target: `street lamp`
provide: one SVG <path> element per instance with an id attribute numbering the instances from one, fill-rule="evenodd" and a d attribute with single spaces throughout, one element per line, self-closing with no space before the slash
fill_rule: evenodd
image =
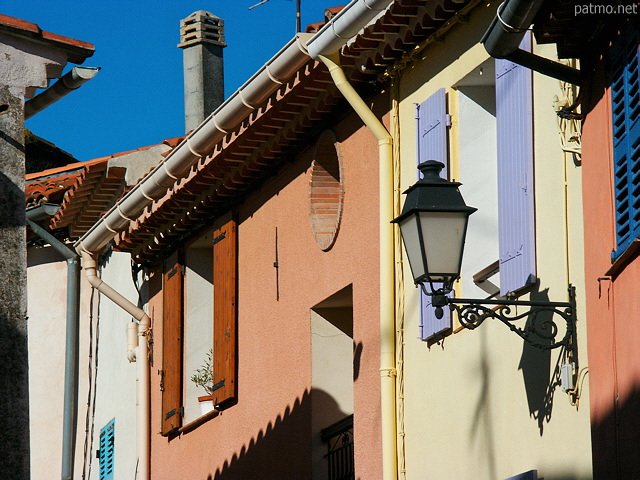
<path id="1" fill-rule="evenodd" d="M 461 184 L 440 178 L 440 173 L 444 166 L 441 162 L 430 160 L 418 165 L 424 177 L 404 192 L 407 196 L 402 212 L 393 222 L 399 225 L 415 284 L 421 286 L 425 294 L 431 296 L 436 317 L 442 318 L 445 305 L 457 312 L 461 326 L 470 330 L 477 328 L 488 318 L 498 319 L 531 345 L 546 350 L 564 346 L 571 357 L 575 349 L 575 289 L 569 284 L 569 302 L 556 302 L 451 298 L 447 296 L 453 289 L 454 280 L 459 279 L 468 220 L 469 216 L 478 209 L 466 205 L 458 189 Z M 560 327 L 554 320 L 557 315 L 565 322 L 564 335 L 559 335 Z M 511 313 L 511 306 L 530 307 L 525 313 Z M 525 318 L 529 320 L 523 327 L 517 326 L 514 322 Z"/>

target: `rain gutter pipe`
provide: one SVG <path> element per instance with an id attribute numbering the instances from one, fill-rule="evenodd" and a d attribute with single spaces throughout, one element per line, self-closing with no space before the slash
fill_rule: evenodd
<path id="1" fill-rule="evenodd" d="M 62 461 L 61 480 L 72 480 L 73 476 L 75 451 L 75 437 L 77 422 L 78 359 L 79 337 L 80 264 L 79 255 L 35 222 L 54 216 L 60 207 L 55 204 L 42 204 L 37 207 L 26 210 L 26 221 L 32 231 L 53 248 L 66 259 L 67 265 L 66 337 L 63 418 Z"/>
<path id="2" fill-rule="evenodd" d="M 137 320 L 137 332 L 136 331 L 136 323 L 130 322 L 127 333 L 128 353 L 128 360 L 136 363 L 136 438 L 138 465 L 136 479 L 146 480 L 150 479 L 150 382 L 148 344 L 148 338 L 150 334 L 150 318 L 143 310 L 132 303 L 99 278 L 97 274 L 98 263 L 95 256 L 84 250 L 81 252 L 82 258 L 82 264 L 87 279 L 92 286 Z M 137 333 L 137 340 L 134 338 Z"/>
<path id="3" fill-rule="evenodd" d="M 57 82 L 47 89 L 25 103 L 25 120 L 35 115 L 72 91 L 78 88 L 91 79 L 97 74 L 100 68 L 76 66 L 66 74 L 59 78 Z"/>
<path id="4" fill-rule="evenodd" d="M 395 315 L 394 236 L 393 225 L 389 222 L 393 217 L 393 181 L 392 136 L 359 95 L 349 82 L 340 65 L 339 51 L 346 43 L 379 14 L 385 11 L 392 0 L 356 0 L 348 5 L 306 45 L 311 56 L 322 61 L 327 67 L 336 86 L 366 126 L 378 140 L 379 149 L 380 243 L 380 351 L 382 455 L 383 480 L 395 480 L 397 476 L 396 405 Z"/>
<path id="5" fill-rule="evenodd" d="M 505 0 L 498 8 L 496 16 L 481 41 L 484 45 L 487 52 L 494 58 L 506 59 L 547 76 L 576 85 L 582 85 L 582 76 L 580 70 L 576 69 L 520 49 L 519 46 L 527 30 L 533 21 L 544 0 Z"/>

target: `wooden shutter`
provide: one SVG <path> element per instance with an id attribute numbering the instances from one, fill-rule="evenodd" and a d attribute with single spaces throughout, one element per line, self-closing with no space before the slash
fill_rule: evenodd
<path id="1" fill-rule="evenodd" d="M 235 399 L 237 394 L 236 375 L 236 368 L 237 308 L 236 309 L 237 291 L 236 273 L 237 269 L 237 248 L 236 225 L 235 221 L 231 220 L 222 227 L 214 231 L 213 240 L 214 244 L 213 249 L 214 319 L 214 345 L 213 349 L 214 361 L 214 404 L 219 405 Z"/>
<path id="2" fill-rule="evenodd" d="M 533 154 L 533 109 L 532 70 L 506 60 L 496 60 L 496 101 L 499 225 L 499 251 L 501 296 L 519 290 L 535 282 L 536 274 Z M 531 36 L 526 34 L 520 48 L 531 51 Z"/>
<path id="3" fill-rule="evenodd" d="M 637 30 L 629 28 L 618 37 L 611 50 L 611 84 L 613 139 L 614 181 L 616 224 L 616 249 L 611 256 L 613 260 L 623 253 L 626 249 L 640 234 L 640 68 L 639 48 L 640 36 Z"/>
<path id="4" fill-rule="evenodd" d="M 448 116 L 446 112 L 446 93 L 444 88 L 437 91 L 423 102 L 417 106 L 417 117 L 418 139 L 417 148 L 418 152 L 417 159 L 418 164 L 428 160 L 436 160 L 442 162 L 445 166 L 441 174 L 444 178 L 448 178 Z M 438 319 L 435 314 L 435 309 L 431 303 L 431 298 L 420 289 L 420 310 L 419 329 L 420 339 L 425 340 L 436 338 L 451 329 L 451 312 L 446 308 L 442 318 Z M 434 283 L 435 288 L 441 288 L 443 283 Z"/>
<path id="5" fill-rule="evenodd" d="M 163 276 L 163 330 L 161 386 L 162 394 L 162 416 L 161 431 L 162 435 L 167 435 L 179 428 L 182 421 L 182 396 L 183 368 L 182 364 L 183 350 L 183 266 L 178 260 L 178 255 L 174 254 L 166 261 Z"/>

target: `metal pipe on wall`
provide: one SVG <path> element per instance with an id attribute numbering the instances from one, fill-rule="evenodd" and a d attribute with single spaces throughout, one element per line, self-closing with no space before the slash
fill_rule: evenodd
<path id="1" fill-rule="evenodd" d="M 42 205 L 26 211 L 26 222 L 34 233 L 49 244 L 66 259 L 67 265 L 66 333 L 63 417 L 62 452 L 62 467 L 61 476 L 62 480 L 72 480 L 73 476 L 75 451 L 75 438 L 77 422 L 78 359 L 79 339 L 80 270 L 79 256 L 45 229 L 36 223 L 37 219 L 47 218 L 59 210 L 59 205 Z"/>

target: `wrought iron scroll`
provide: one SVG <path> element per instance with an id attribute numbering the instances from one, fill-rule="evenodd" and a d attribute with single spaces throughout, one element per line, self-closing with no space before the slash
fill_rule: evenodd
<path id="1" fill-rule="evenodd" d="M 452 310 L 457 312 L 461 326 L 470 330 L 476 329 L 488 318 L 498 319 L 529 344 L 542 350 L 547 350 L 563 347 L 569 352 L 574 350 L 575 322 L 575 288 L 569 285 L 569 302 L 546 302 L 507 300 L 482 300 L 447 298 L 446 302 Z M 530 307 L 527 311 L 519 313 L 515 307 Z M 524 326 L 518 326 L 515 322 L 525 320 Z"/>

